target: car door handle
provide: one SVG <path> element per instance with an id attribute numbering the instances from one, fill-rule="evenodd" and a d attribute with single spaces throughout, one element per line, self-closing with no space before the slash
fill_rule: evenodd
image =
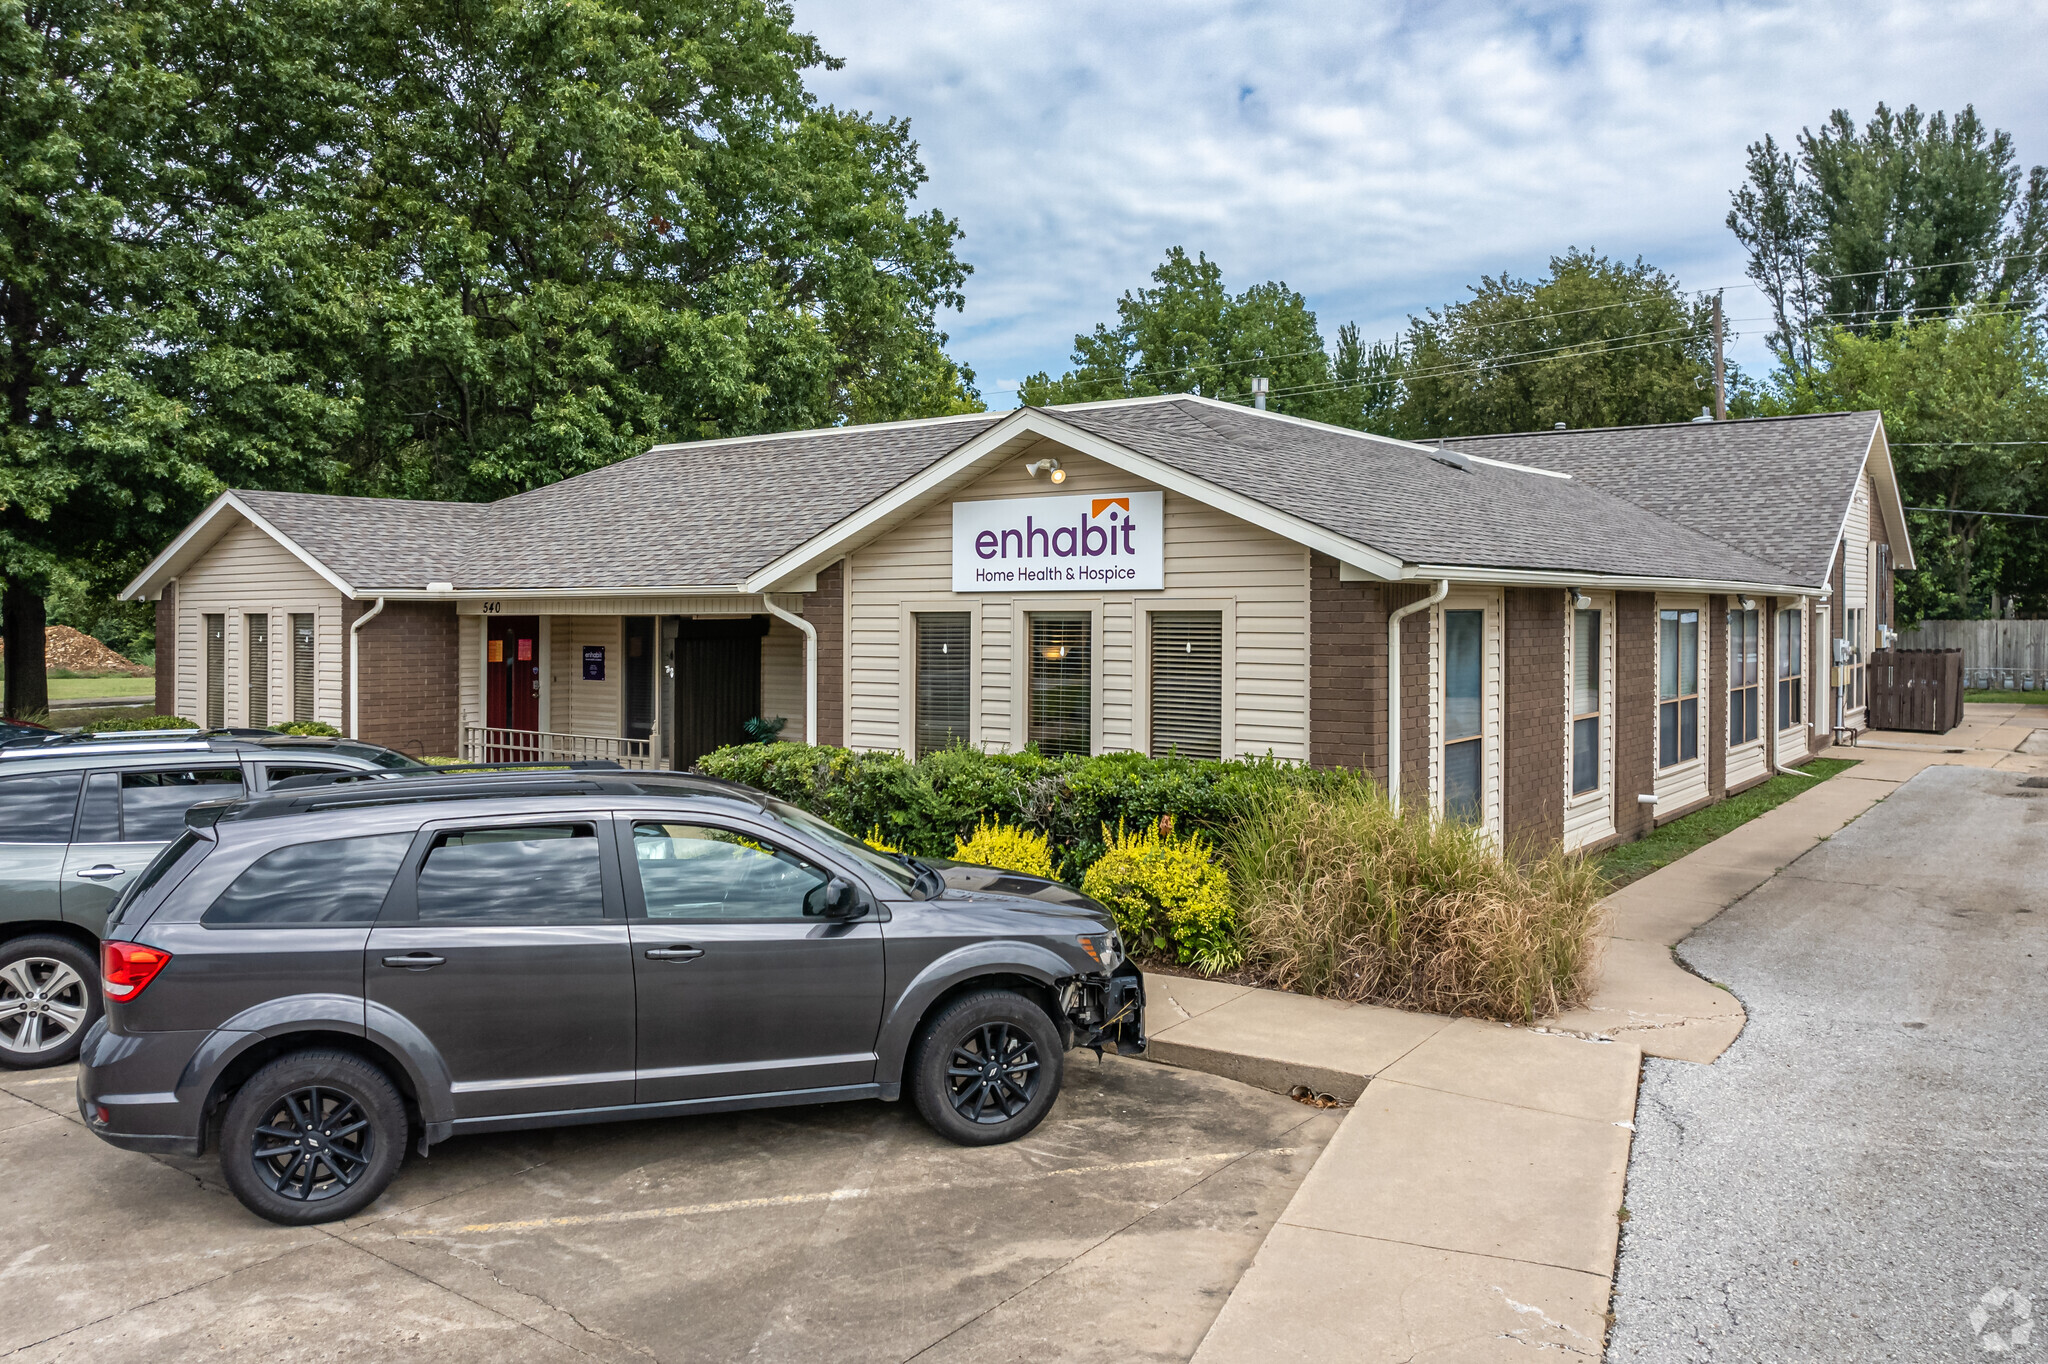
<path id="1" fill-rule="evenodd" d="M 106 880 L 126 874 L 126 869 L 106 864 L 81 870 L 76 873 L 79 878 L 98 880 Z"/>
<path id="2" fill-rule="evenodd" d="M 382 959 L 384 967 L 424 970 L 444 964 L 446 958 L 421 952 L 415 952 L 396 956 L 387 956 Z"/>
<path id="3" fill-rule="evenodd" d="M 655 948 L 646 950 L 645 955 L 648 959 L 685 962 L 696 959 L 704 955 L 703 950 L 688 945 L 664 948 Z"/>

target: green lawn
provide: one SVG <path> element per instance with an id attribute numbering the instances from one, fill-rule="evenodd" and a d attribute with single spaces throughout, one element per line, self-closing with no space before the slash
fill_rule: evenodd
<path id="1" fill-rule="evenodd" d="M 53 677 L 46 680 L 51 701 L 102 697 L 153 696 L 156 682 L 153 677 L 108 676 L 95 678 L 75 677 Z"/>
<path id="2" fill-rule="evenodd" d="M 1816 780 L 1795 776 L 1778 775 L 1738 795 L 1663 825 L 1641 841 L 1617 847 L 1596 857 L 1596 864 L 1613 888 L 1619 888 L 1686 855 L 1818 784 Z M 1799 769 L 1823 781 L 1857 764 L 1852 759 L 1813 759 Z"/>
<path id="3" fill-rule="evenodd" d="M 2048 691 L 1965 690 L 1965 702 L 1988 703 L 2016 703 L 2048 706 Z"/>

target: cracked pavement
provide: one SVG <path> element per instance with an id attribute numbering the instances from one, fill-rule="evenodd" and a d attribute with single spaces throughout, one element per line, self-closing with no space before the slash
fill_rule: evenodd
<path id="1" fill-rule="evenodd" d="M 1019 1143 L 970 1151 L 939 1140 L 906 1104 L 865 1103 L 460 1138 L 408 1162 L 389 1194 L 355 1220 L 316 1228 L 276 1228 L 247 1214 L 224 1189 L 215 1159 L 177 1160 L 121 1152 L 96 1140 L 76 1120 L 70 1070 L 0 1073 L 0 1358 L 25 1359 L 387 1357 L 514 1360 L 1026 1360 L 1186 1360 L 1337 1124 L 1338 1115 L 1207 1075 L 1076 1052 L 1068 1058 L 1066 1090 L 1045 1124 Z"/>
<path id="2" fill-rule="evenodd" d="M 1686 939 L 1677 952 L 1688 967 L 1731 988 L 1749 1013 L 1745 1031 L 1714 1065 L 1650 1059 L 1640 1090 L 1608 1359 L 1612 1361 L 1907 1360 L 1987 1358 L 2028 1348 L 2011 1331 L 2048 1308 L 2048 1071 L 2048 786 L 2026 787 L 2019 773 L 1933 766 Z"/>

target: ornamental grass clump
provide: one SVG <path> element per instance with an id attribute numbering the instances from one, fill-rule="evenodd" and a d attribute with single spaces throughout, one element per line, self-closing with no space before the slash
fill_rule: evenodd
<path id="1" fill-rule="evenodd" d="M 1200 832 L 1176 838 L 1171 818 L 1163 818 L 1137 832 L 1128 832 L 1120 821 L 1115 833 L 1103 826 L 1104 854 L 1090 866 L 1082 881 L 1082 891 L 1111 910 L 1125 939 L 1138 953 L 1160 952 L 1210 973 L 1232 970 L 1242 961 L 1228 876 L 1218 863 L 1212 843 Z"/>
<path id="2" fill-rule="evenodd" d="M 1048 839 L 1044 834 L 1013 825 L 992 824 L 982 820 L 969 837 L 957 838 L 953 855 L 955 861 L 1051 878 L 1054 874 Z"/>
<path id="3" fill-rule="evenodd" d="M 1240 918 L 1239 939 L 1256 977 L 1280 988 L 1350 1000 L 1525 1023 L 1585 1001 L 1604 889 L 1592 863 L 1559 851 L 1520 865 L 1477 829 L 1419 812 L 1397 813 L 1377 789 L 1335 792 L 1273 792 L 1250 804 L 1233 828 L 1228 848 Z"/>

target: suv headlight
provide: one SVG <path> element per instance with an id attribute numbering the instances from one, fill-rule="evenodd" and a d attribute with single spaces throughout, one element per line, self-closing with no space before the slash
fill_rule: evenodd
<path id="1" fill-rule="evenodd" d="M 1107 972 L 1113 972 L 1123 959 L 1120 940 L 1117 934 L 1112 931 L 1096 934 L 1080 935 L 1077 940 L 1082 949 Z"/>

